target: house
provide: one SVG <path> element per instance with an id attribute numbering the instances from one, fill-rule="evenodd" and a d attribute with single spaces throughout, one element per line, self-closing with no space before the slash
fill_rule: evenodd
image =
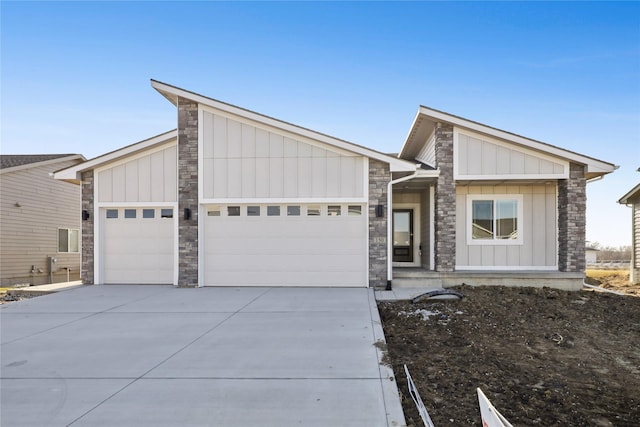
<path id="1" fill-rule="evenodd" d="M 597 254 L 600 250 L 592 246 L 587 245 L 585 249 L 585 254 L 586 264 L 587 266 L 594 265 L 597 263 Z"/>
<path id="2" fill-rule="evenodd" d="M 586 182 L 614 171 L 615 165 L 426 107 L 420 107 L 399 154 L 390 155 L 229 104 L 152 79 L 151 86 L 178 108 L 178 128 L 55 173 L 55 178 L 82 184 L 83 279 L 87 283 L 170 283 L 180 286 L 360 286 L 385 287 L 410 284 L 452 286 L 463 282 L 479 284 L 550 285 L 572 289 L 581 288 L 585 265 L 585 226 Z"/>
<path id="3" fill-rule="evenodd" d="M 77 154 L 53 154 L 49 155 L 0 155 L 0 281 L 2 285 L 27 284 L 33 285 L 78 280 L 80 276 L 80 209 L 81 198 L 78 186 L 69 184 L 52 178 L 51 174 L 55 171 L 82 163 L 86 158 Z"/>
<path id="4" fill-rule="evenodd" d="M 631 214 L 632 246 L 630 268 L 630 282 L 636 284 L 640 283 L 640 184 L 638 184 L 621 198 L 618 203 L 626 205 L 632 208 Z"/>

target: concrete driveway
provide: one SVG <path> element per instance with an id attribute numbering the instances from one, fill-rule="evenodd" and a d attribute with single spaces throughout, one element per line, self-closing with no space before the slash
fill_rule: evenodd
<path id="1" fill-rule="evenodd" d="M 212 288 L 182 289 L 171 286 L 88 286 L 1 306 L 1 426 L 221 426 L 399 426 L 405 424 L 392 371 L 379 363 L 381 354 L 374 342 L 384 339 L 372 289 L 288 288 Z"/>

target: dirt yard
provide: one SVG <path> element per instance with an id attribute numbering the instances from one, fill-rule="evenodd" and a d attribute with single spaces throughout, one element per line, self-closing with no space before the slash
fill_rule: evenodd
<path id="1" fill-rule="evenodd" d="M 567 292 L 548 289 L 463 286 L 457 289 L 465 295 L 462 300 L 379 303 L 388 349 L 388 359 L 396 374 L 408 425 L 423 426 L 422 422 L 408 392 L 403 366 L 407 365 L 435 426 L 481 425 L 476 389 L 480 387 L 497 409 L 515 426 L 640 426 L 640 297 L 589 291 Z M 640 296 L 638 288 L 626 288 L 626 292 Z M 616 283 L 605 286 L 621 289 Z"/>

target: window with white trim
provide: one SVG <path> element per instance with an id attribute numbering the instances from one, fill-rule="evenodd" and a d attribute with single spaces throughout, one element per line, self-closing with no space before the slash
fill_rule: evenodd
<path id="1" fill-rule="evenodd" d="M 58 253 L 79 253 L 79 229 L 58 228 Z"/>
<path id="2" fill-rule="evenodd" d="M 521 195 L 467 195 L 467 243 L 473 245 L 501 245 L 522 244 L 522 210 L 523 200 Z"/>

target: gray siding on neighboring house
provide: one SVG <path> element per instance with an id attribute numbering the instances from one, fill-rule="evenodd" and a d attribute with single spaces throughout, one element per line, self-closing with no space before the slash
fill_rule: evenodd
<path id="1" fill-rule="evenodd" d="M 71 269 L 70 280 L 79 280 L 80 253 L 58 253 L 58 228 L 81 230 L 81 196 L 79 186 L 53 179 L 49 173 L 77 164 L 81 160 L 75 159 L 4 172 L 0 176 L 0 279 L 3 285 L 21 283 L 39 284 L 50 283 L 50 279 L 47 257 L 52 256 L 58 260 L 54 265 L 53 282 L 67 281 L 67 272 L 63 268 L 67 267 Z M 36 273 L 30 273 L 33 267 Z"/>
<path id="2" fill-rule="evenodd" d="M 456 225 L 457 229 L 456 238 L 456 267 L 524 267 L 555 267 L 557 263 L 557 224 L 556 185 L 463 185 L 458 184 L 456 191 L 457 202 Z M 467 214 L 467 198 L 468 194 L 523 195 L 523 222 L 520 226 L 523 233 L 522 244 L 506 245 L 469 245 L 467 241 L 469 221 Z"/>

